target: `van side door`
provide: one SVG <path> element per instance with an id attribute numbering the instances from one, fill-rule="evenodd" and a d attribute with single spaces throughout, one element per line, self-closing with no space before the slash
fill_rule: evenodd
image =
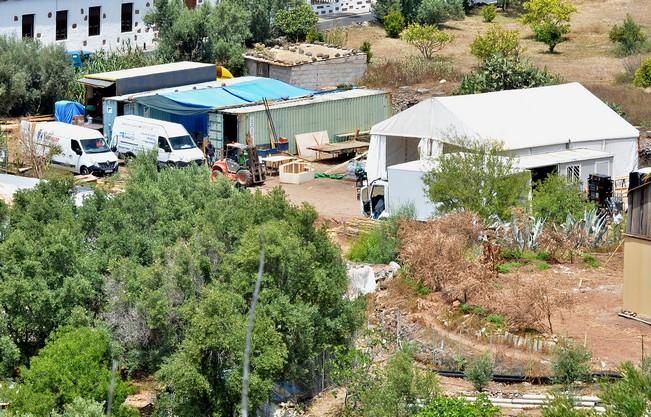
<path id="1" fill-rule="evenodd" d="M 158 136 L 158 162 L 161 164 L 166 164 L 170 157 L 172 150 L 167 138 L 162 136 Z"/>
<path id="2" fill-rule="evenodd" d="M 66 168 L 76 173 L 80 173 L 80 168 L 79 163 L 83 152 L 81 147 L 80 142 L 74 139 L 71 139 L 70 146 L 68 153 L 69 154 Z"/>

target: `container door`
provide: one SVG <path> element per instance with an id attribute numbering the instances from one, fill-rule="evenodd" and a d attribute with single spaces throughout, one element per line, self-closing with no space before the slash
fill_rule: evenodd
<path id="1" fill-rule="evenodd" d="M 220 113 L 209 113 L 208 122 L 208 139 L 213 145 L 215 149 L 215 157 L 217 160 L 223 158 L 224 152 L 224 128 L 223 115 Z"/>

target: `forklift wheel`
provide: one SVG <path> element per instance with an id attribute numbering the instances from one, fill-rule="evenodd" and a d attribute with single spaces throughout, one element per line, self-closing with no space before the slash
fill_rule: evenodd
<path id="1" fill-rule="evenodd" d="M 217 169 L 212 170 L 211 178 L 210 176 L 211 181 L 216 181 L 217 179 L 217 178 L 225 176 L 224 175 L 224 174 L 221 170 Z"/>
<path id="2" fill-rule="evenodd" d="M 253 183 L 253 177 L 252 173 L 248 170 L 241 170 L 237 172 L 237 182 L 242 186 L 246 187 L 250 187 Z"/>

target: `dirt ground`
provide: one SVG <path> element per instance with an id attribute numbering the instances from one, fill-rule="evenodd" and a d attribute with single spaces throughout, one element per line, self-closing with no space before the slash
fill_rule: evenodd
<path id="1" fill-rule="evenodd" d="M 568 36 L 569 40 L 557 46 L 557 53 L 549 54 L 544 44 L 534 41 L 531 30 L 519 20 L 517 16 L 500 12 L 494 22 L 510 29 L 519 29 L 521 36 L 521 43 L 525 49 L 525 55 L 536 64 L 562 76 L 567 81 L 577 81 L 584 84 L 603 99 L 623 105 L 632 121 L 639 124 L 651 123 L 651 94 L 618 82 L 625 74 L 624 64 L 628 61 L 639 61 L 640 58 L 621 58 L 616 55 L 608 38 L 608 31 L 613 24 L 621 22 L 629 12 L 637 22 L 651 31 L 651 7 L 648 0 L 572 0 L 578 10 L 572 17 L 572 30 Z M 442 28 L 453 34 L 455 38 L 452 43 L 438 54 L 450 58 L 459 74 L 468 72 L 478 63 L 470 53 L 469 45 L 477 34 L 488 29 L 489 24 L 483 22 L 482 17 L 475 12 L 461 21 L 447 22 Z M 349 29 L 347 47 L 359 47 L 364 40 L 371 41 L 374 60 L 393 59 L 417 54 L 416 50 L 398 39 L 391 39 L 386 37 L 383 29 L 377 25 L 353 27 Z M 421 87 L 436 87 L 438 80 L 433 80 Z"/>

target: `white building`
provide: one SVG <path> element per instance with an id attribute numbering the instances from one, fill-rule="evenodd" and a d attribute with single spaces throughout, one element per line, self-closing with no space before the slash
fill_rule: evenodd
<path id="1" fill-rule="evenodd" d="M 371 11 L 372 4 L 375 3 L 375 0 L 308 0 L 312 6 L 317 15 L 321 15 L 345 13 L 366 13 Z"/>
<path id="2" fill-rule="evenodd" d="M 155 0 L 0 0 L 0 34 L 11 35 L 26 38 L 35 38 L 46 44 L 57 43 L 64 45 L 67 50 L 80 50 L 93 51 L 118 47 L 127 43 L 148 50 L 154 48 L 154 31 L 146 26 L 143 21 L 145 15 L 152 9 Z M 187 7 L 194 7 L 208 0 L 184 0 Z"/>
<path id="3" fill-rule="evenodd" d="M 371 130 L 371 140 L 367 163 L 367 172 L 369 181 L 379 178 L 386 180 L 388 167 L 419 159 L 436 158 L 459 138 L 502 141 L 505 148 L 520 159 L 520 167 L 531 170 L 534 179 L 541 179 L 551 172 L 557 172 L 580 182 L 586 187 L 589 174 L 597 174 L 618 177 L 626 176 L 638 167 L 638 145 L 639 131 L 579 83 L 571 83 L 562 85 L 470 95 L 430 98 L 374 126 Z"/>

